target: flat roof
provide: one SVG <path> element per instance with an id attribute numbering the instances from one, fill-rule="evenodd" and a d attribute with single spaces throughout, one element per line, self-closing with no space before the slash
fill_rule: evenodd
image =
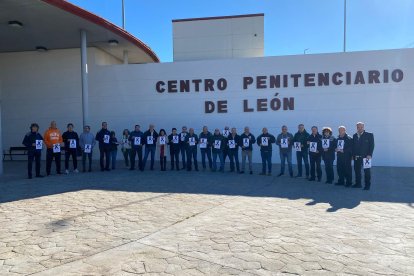
<path id="1" fill-rule="evenodd" d="M 171 21 L 174 23 L 179 22 L 196 21 L 205 20 L 209 20 L 228 19 L 240 18 L 249 17 L 255 17 L 264 16 L 264 13 L 258 13 L 256 14 L 247 14 L 241 15 L 223 16 L 208 17 L 196 18 L 179 19 L 175 19 Z"/>

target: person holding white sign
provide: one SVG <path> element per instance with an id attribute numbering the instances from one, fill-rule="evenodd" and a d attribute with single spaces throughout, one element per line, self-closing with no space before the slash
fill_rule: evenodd
<path id="1" fill-rule="evenodd" d="M 28 152 L 28 167 L 27 165 L 28 173 L 28 178 L 32 180 L 32 169 L 33 161 L 35 161 L 35 174 L 37 178 L 42 177 L 44 176 L 40 175 L 41 154 L 43 143 L 43 137 L 38 133 L 39 127 L 40 126 L 36 123 L 32 123 L 30 127 L 30 132 L 27 133 L 24 138 L 22 142 L 23 145 L 27 148 Z"/>
<path id="2" fill-rule="evenodd" d="M 178 172 L 179 170 L 179 156 L 180 150 L 179 139 L 179 135 L 176 128 L 172 128 L 172 132 L 168 137 L 168 143 L 170 151 L 171 170 L 174 170 L 174 166 Z"/>
<path id="3" fill-rule="evenodd" d="M 272 171 L 272 144 L 276 141 L 275 137 L 271 134 L 268 133 L 268 129 L 267 128 L 263 128 L 262 130 L 262 134 L 257 137 L 257 143 L 260 148 L 262 161 L 262 171 L 259 175 L 266 175 L 266 165 L 268 170 L 268 171 L 267 175 L 270 176 Z"/>
<path id="4" fill-rule="evenodd" d="M 201 155 L 203 170 L 207 169 L 206 168 L 206 155 L 207 157 L 210 171 L 211 169 L 212 171 L 212 161 L 211 146 L 209 142 L 210 138 L 212 135 L 208 130 L 207 126 L 203 126 L 203 130 L 199 135 L 199 142 Z"/>
<path id="5" fill-rule="evenodd" d="M 296 132 L 294 136 L 293 141 L 295 147 L 297 161 L 298 173 L 295 177 L 302 177 L 302 159 L 305 166 L 306 178 L 309 178 L 309 157 L 307 140 L 309 136 L 309 134 L 306 130 L 304 126 L 304 124 L 299 124 L 298 127 L 298 132 Z"/>
<path id="6" fill-rule="evenodd" d="M 223 131 L 222 134 L 225 139 L 224 141 L 225 145 L 223 149 L 223 159 L 224 165 L 226 162 L 226 158 L 229 157 L 229 149 L 227 141 L 228 136 L 230 133 L 230 128 L 227 126 L 225 126 Z"/>
<path id="7" fill-rule="evenodd" d="M 236 172 L 238 173 L 240 172 L 239 155 L 240 136 L 237 134 L 237 130 L 233 127 L 231 130 L 231 132 L 227 138 L 228 153 L 230 161 L 230 172 L 234 172 L 236 166 Z"/>
<path id="8" fill-rule="evenodd" d="M 212 146 L 212 170 L 213 172 L 217 171 L 217 157 L 219 157 L 220 163 L 220 172 L 224 172 L 224 167 L 223 150 L 225 146 L 225 141 L 226 141 L 225 137 L 221 135 L 220 130 L 216 128 L 213 135 L 210 138 L 210 143 Z"/>
<path id="9" fill-rule="evenodd" d="M 249 127 L 245 126 L 243 134 L 240 135 L 240 140 L 242 151 L 242 167 L 240 173 L 243 174 L 245 170 L 246 157 L 247 159 L 248 157 L 250 175 L 251 174 L 253 174 L 252 165 L 252 152 L 253 148 L 252 145 L 256 143 L 256 140 L 254 135 L 250 133 Z"/>
<path id="10" fill-rule="evenodd" d="M 102 127 L 100 131 L 96 134 L 95 139 L 99 143 L 100 159 L 100 168 L 102 172 L 105 171 L 110 171 L 110 147 L 111 149 L 110 142 L 110 132 L 107 128 L 107 122 L 102 122 Z"/>
<path id="11" fill-rule="evenodd" d="M 70 157 L 72 157 L 73 167 L 75 173 L 79 172 L 77 168 L 77 155 L 79 142 L 79 138 L 77 133 L 73 130 L 74 127 L 72 123 L 68 123 L 67 126 L 67 131 L 63 133 L 62 138 L 64 143 L 65 151 L 65 174 L 69 174 L 69 161 Z"/>
<path id="12" fill-rule="evenodd" d="M 143 153 L 142 149 L 143 141 L 143 133 L 140 129 L 140 125 L 136 124 L 134 128 L 134 131 L 131 132 L 129 138 L 131 144 L 130 169 L 131 170 L 135 170 L 135 158 L 137 154 L 138 156 L 138 169 L 142 171 L 142 163 Z"/>
<path id="13" fill-rule="evenodd" d="M 336 140 L 333 136 L 332 133 L 332 129 L 329 127 L 324 127 L 322 131 L 323 135 L 322 140 L 322 158 L 324 162 L 326 175 L 326 182 L 324 183 L 331 184 L 332 184 L 334 179 L 334 174 L 333 165 L 335 158 L 335 154 Z"/>
<path id="14" fill-rule="evenodd" d="M 115 170 L 116 168 L 117 155 L 119 143 L 116 137 L 116 133 L 113 131 L 111 131 L 110 134 L 110 152 L 111 166 L 112 170 Z"/>
<path id="15" fill-rule="evenodd" d="M 197 145 L 199 142 L 198 136 L 194 133 L 194 128 L 190 128 L 188 133 L 185 138 L 185 141 L 187 145 L 187 171 L 191 171 L 192 169 L 192 161 L 193 159 L 195 171 L 198 171 L 197 151 Z"/>
<path id="16" fill-rule="evenodd" d="M 151 154 L 151 159 L 150 170 L 154 170 L 154 162 L 156 147 L 156 142 L 158 137 L 158 133 L 154 130 L 154 125 L 150 124 L 148 130 L 144 133 L 143 138 L 145 145 L 145 155 L 143 161 L 142 172 L 145 168 L 147 159 L 148 159 L 149 154 Z"/>
<path id="17" fill-rule="evenodd" d="M 51 165 L 54 158 L 55 161 L 56 171 L 59 176 L 61 173 L 61 157 L 60 146 L 62 146 L 63 142 L 62 136 L 60 131 L 57 127 L 55 121 L 52 121 L 48 130 L 44 133 L 43 138 L 44 136 L 44 142 L 47 148 L 46 157 L 46 174 L 48 177 L 51 173 Z M 54 148 L 59 149 L 54 151 Z"/>
<path id="18" fill-rule="evenodd" d="M 165 130 L 164 129 L 160 129 L 158 138 L 157 139 L 157 144 L 159 149 L 160 157 L 160 163 L 161 171 L 166 171 L 167 155 L 167 151 L 168 137 Z"/>
<path id="19" fill-rule="evenodd" d="M 280 173 L 277 177 L 284 175 L 285 168 L 285 164 L 286 160 L 287 160 L 289 172 L 291 178 L 293 177 L 292 156 L 292 146 L 293 136 L 292 134 L 288 132 L 288 129 L 286 125 L 282 126 L 282 132 L 277 136 L 276 143 L 279 147 L 280 158 L 281 162 L 281 169 Z"/>
<path id="20" fill-rule="evenodd" d="M 179 143 L 180 147 L 180 151 L 182 159 L 182 169 L 186 169 L 187 167 L 186 161 L 186 157 L 187 153 L 186 154 L 187 145 L 185 142 L 185 138 L 188 133 L 187 131 L 187 127 L 185 126 L 182 127 L 182 131 L 179 135 L 179 139 L 180 141 Z"/>
<path id="21" fill-rule="evenodd" d="M 307 143 L 309 147 L 310 170 L 310 176 L 309 181 L 315 181 L 317 176 L 319 182 L 320 182 L 322 177 L 321 162 L 321 158 L 322 144 L 321 142 L 322 136 L 319 134 L 318 129 L 315 125 L 311 129 L 311 133 L 308 138 Z M 315 169 L 316 171 L 316 176 L 315 173 Z"/>
<path id="22" fill-rule="evenodd" d="M 337 164 L 338 182 L 334 185 L 345 185 L 345 187 L 350 187 L 352 184 L 352 153 L 353 141 L 351 137 L 346 133 L 346 129 L 344 126 L 340 126 L 338 129 L 339 134 L 336 143 L 336 149 L 335 149 L 337 156 Z"/>
<path id="23" fill-rule="evenodd" d="M 124 129 L 122 135 L 121 146 L 121 150 L 123 155 L 126 168 L 128 168 L 130 167 L 130 163 L 131 151 L 131 143 L 129 139 L 130 133 L 128 129 Z"/>
<path id="24" fill-rule="evenodd" d="M 364 175 L 365 185 L 364 190 L 369 190 L 371 185 L 371 171 L 372 157 L 375 145 L 374 140 L 374 135 L 371 133 L 365 131 L 365 124 L 361 122 L 357 122 L 357 132 L 353 136 L 353 153 L 354 161 L 355 181 L 355 185 L 351 186 L 354 188 L 361 188 L 361 171 L 364 167 Z M 364 166 L 364 158 L 366 162 L 368 159 L 369 166 Z"/>
<path id="25" fill-rule="evenodd" d="M 86 160 L 88 157 L 88 172 L 92 172 L 92 155 L 93 149 L 96 143 L 95 137 L 94 136 L 90 131 L 90 126 L 84 126 L 83 131 L 84 132 L 80 135 L 79 142 L 80 146 L 82 150 L 82 166 L 83 172 L 86 172 Z"/>

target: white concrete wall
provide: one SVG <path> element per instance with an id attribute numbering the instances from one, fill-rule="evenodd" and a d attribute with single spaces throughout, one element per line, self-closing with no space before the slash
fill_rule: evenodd
<path id="1" fill-rule="evenodd" d="M 237 58 L 248 57 L 262 57 L 264 54 L 264 16 L 257 16 L 253 17 L 244 17 L 204 20 L 186 21 L 173 22 L 173 44 L 174 52 L 173 57 L 174 61 L 204 60 L 209 59 Z"/>
<path id="2" fill-rule="evenodd" d="M 336 131 L 338 125 L 347 125 L 350 134 L 354 134 L 356 121 L 365 121 L 367 130 L 375 133 L 376 146 L 374 154 L 374 165 L 397 166 L 414 166 L 414 145 L 411 140 L 414 134 L 414 120 L 412 115 L 414 107 L 414 49 L 400 50 L 257 58 L 153 64 L 100 66 L 90 66 L 90 123 L 94 133 L 99 129 L 101 121 L 107 121 L 110 129 L 116 130 L 118 138 L 124 128 L 132 128 L 137 122 L 145 129 L 149 123 L 154 123 L 157 130 L 164 127 L 169 133 L 172 127 L 194 127 L 199 134 L 203 125 L 207 125 L 211 130 L 217 127 L 221 129 L 226 125 L 237 127 L 240 133 L 244 126 L 250 126 L 253 133 L 257 136 L 265 125 L 273 135 L 279 133 L 281 125 L 286 124 L 291 132 L 295 132 L 297 124 L 304 123 L 309 131 L 310 125 L 330 126 Z M 69 122 L 74 122 L 77 132 L 81 132 L 81 99 L 79 63 L 79 50 L 66 50 L 62 52 L 7 54 L 0 55 L 0 76 L 2 87 L 3 147 L 19 145 L 31 122 L 39 122 L 43 132 L 53 118 L 61 129 Z M 393 69 L 399 68 L 405 73 L 403 81 L 376 84 L 304 87 L 302 81 L 298 87 L 292 87 L 291 80 L 288 88 L 259 89 L 253 88 L 244 91 L 242 78 L 246 76 L 304 73 L 359 71 Z M 204 92 L 158 93 L 155 88 L 157 81 L 202 79 L 207 78 L 216 79 L 227 78 L 228 86 L 225 91 Z M 277 98 L 295 97 L 295 109 L 291 110 L 243 112 L 243 100 L 248 100 L 251 107 L 259 98 L 272 100 L 278 92 Z M 228 100 L 228 113 L 205 114 L 204 101 Z M 259 150 L 254 148 L 254 162 L 260 162 Z M 273 162 L 278 163 L 278 150 L 274 149 Z"/>

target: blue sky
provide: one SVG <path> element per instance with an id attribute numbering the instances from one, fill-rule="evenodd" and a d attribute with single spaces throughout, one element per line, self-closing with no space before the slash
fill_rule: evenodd
<path id="1" fill-rule="evenodd" d="M 343 6 L 344 0 L 207 0 L 125 0 L 126 10 L 126 29 L 151 47 L 157 54 L 163 62 L 172 61 L 172 19 L 259 13 L 265 13 L 265 56 L 300 54 L 308 48 L 307 53 L 321 53 L 342 51 L 343 45 Z M 386 49 L 414 47 L 414 0 L 347 0 L 348 13 L 347 20 L 347 51 L 353 51 Z M 121 0 L 69 0 L 73 3 L 106 19 L 120 26 L 122 25 L 121 8 Z"/>

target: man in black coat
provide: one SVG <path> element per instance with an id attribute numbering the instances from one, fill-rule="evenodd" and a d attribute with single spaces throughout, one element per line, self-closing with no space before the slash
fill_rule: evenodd
<path id="1" fill-rule="evenodd" d="M 39 127 L 37 123 L 33 123 L 30 128 L 30 132 L 27 133 L 24 138 L 22 144 L 27 147 L 28 153 L 28 178 L 32 180 L 32 166 L 34 159 L 35 161 L 35 167 L 36 177 L 43 177 L 40 173 L 40 165 L 41 153 L 43 145 L 43 137 L 38 133 Z"/>
<path id="2" fill-rule="evenodd" d="M 151 158 L 150 169 L 150 170 L 154 170 L 155 153 L 156 149 L 156 142 L 159 135 L 158 134 L 154 129 L 154 125 L 150 124 L 148 130 L 143 134 L 142 138 L 145 145 L 145 152 L 144 159 L 143 159 L 141 171 L 144 171 L 149 154 Z"/>
<path id="3" fill-rule="evenodd" d="M 107 128 L 107 122 L 102 122 L 102 129 L 96 134 L 95 139 L 99 143 L 100 159 L 100 165 L 101 171 L 110 171 L 109 165 L 110 161 L 110 132 Z"/>
<path id="4" fill-rule="evenodd" d="M 364 166 L 364 162 L 371 162 L 374 149 L 374 134 L 364 131 L 364 123 L 358 121 L 357 126 L 357 132 L 353 136 L 353 157 L 354 161 L 355 181 L 355 185 L 351 186 L 354 188 L 362 188 L 361 181 L 361 171 Z M 364 172 L 365 184 L 364 190 L 369 190 L 371 185 L 371 168 L 364 168 Z"/>
<path id="5" fill-rule="evenodd" d="M 345 185 L 345 187 L 350 187 L 352 184 L 352 155 L 353 141 L 351 137 L 346 133 L 346 128 L 343 126 L 338 127 L 339 135 L 336 141 L 336 149 L 335 149 L 337 156 L 337 164 L 338 182 L 334 185 Z"/>
<path id="6" fill-rule="evenodd" d="M 318 129 L 316 126 L 311 127 L 312 132 L 308 138 L 307 143 L 309 148 L 310 170 L 310 176 L 309 181 L 315 181 L 317 176 L 319 182 L 320 182 L 322 177 L 321 162 L 322 142 L 322 136 L 319 134 Z M 315 173 L 315 169 L 316 171 L 316 176 Z"/>

